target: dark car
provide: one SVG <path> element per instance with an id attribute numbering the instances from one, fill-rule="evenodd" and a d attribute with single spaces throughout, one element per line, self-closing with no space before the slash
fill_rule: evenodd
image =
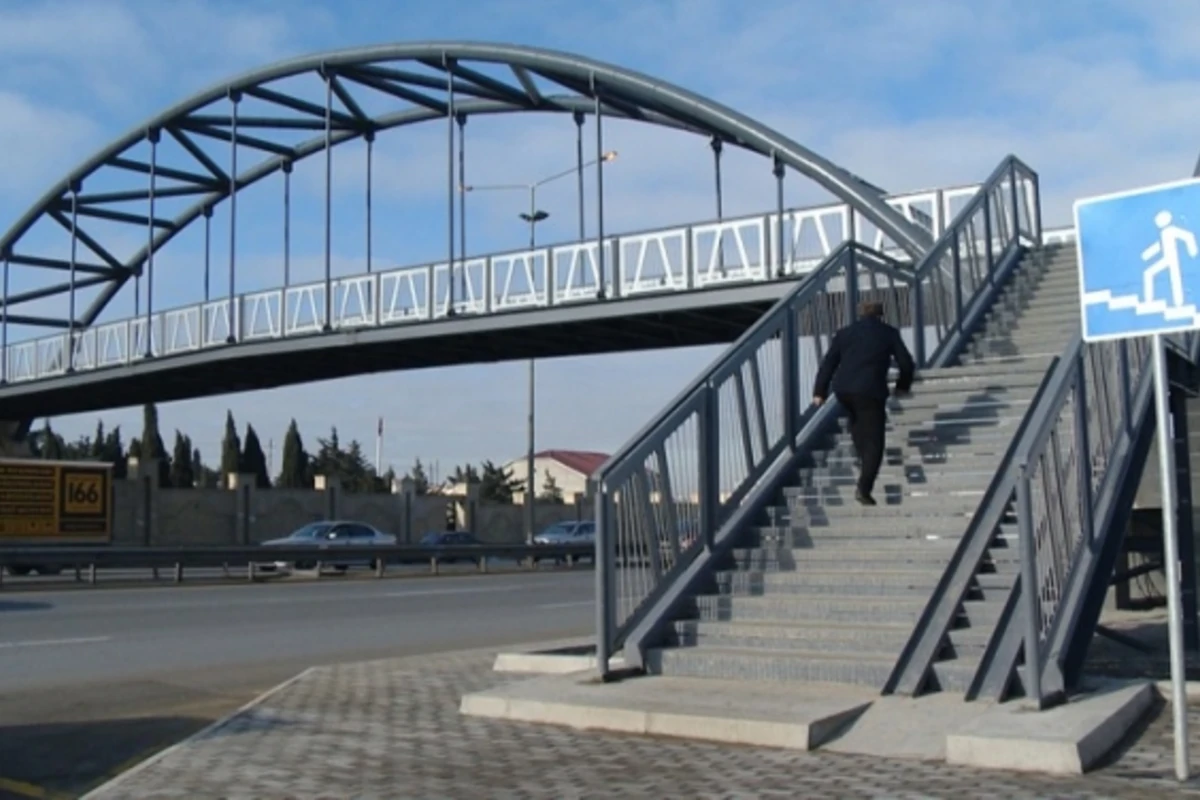
<path id="1" fill-rule="evenodd" d="M 480 558 L 476 556 L 468 557 L 447 557 L 442 554 L 449 549 L 456 549 L 482 545 L 471 532 L 461 531 L 429 532 L 422 536 L 416 546 L 426 553 L 420 557 L 421 561 L 436 558 L 443 563 L 454 563 L 460 561 L 467 561 L 479 564 Z M 417 559 L 406 559 L 411 563 L 415 563 Z"/>

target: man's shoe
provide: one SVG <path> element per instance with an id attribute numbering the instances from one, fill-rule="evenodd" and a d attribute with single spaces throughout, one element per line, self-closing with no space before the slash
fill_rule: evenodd
<path id="1" fill-rule="evenodd" d="M 856 501 L 865 506 L 876 506 L 877 503 L 870 494 L 863 492 L 860 490 L 855 493 Z"/>

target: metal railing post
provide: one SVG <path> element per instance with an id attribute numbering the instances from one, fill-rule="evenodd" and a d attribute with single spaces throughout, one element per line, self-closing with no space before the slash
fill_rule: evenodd
<path id="1" fill-rule="evenodd" d="M 784 427 L 788 450 L 794 449 L 799 430 L 799 420 L 801 412 L 799 385 L 799 355 L 796 311 L 795 307 L 789 307 L 782 334 L 781 350 L 783 389 L 783 399 Z"/>
<path id="2" fill-rule="evenodd" d="M 983 213 L 986 266 L 987 274 L 989 283 L 994 283 L 995 279 L 994 273 L 995 263 L 993 248 L 992 199 L 992 192 L 985 187 L 982 209 Z"/>
<path id="3" fill-rule="evenodd" d="M 1087 421 L 1087 411 L 1088 395 L 1086 381 L 1086 348 L 1076 363 L 1076 396 L 1074 404 L 1076 449 L 1080 484 L 1080 520 L 1082 532 L 1089 544 L 1095 541 L 1093 518 L 1092 468 Z"/>
<path id="4" fill-rule="evenodd" d="M 952 264 L 954 276 L 955 327 L 961 336 L 963 329 L 963 307 L 961 265 L 961 243 L 960 236 L 961 228 L 955 228 L 952 240 Z"/>
<path id="5" fill-rule="evenodd" d="M 1010 192 L 1013 217 L 1012 215 L 1014 229 L 1011 232 L 1018 245 L 1020 241 L 1021 225 L 1019 198 L 1017 187 L 1017 170 L 1015 161 L 1010 161 L 1009 175 L 1010 185 Z"/>
<path id="6" fill-rule="evenodd" d="M 719 463 L 719 411 L 716 388 L 710 383 L 706 383 L 701 390 L 702 394 L 699 418 L 698 459 L 699 521 L 706 549 L 712 548 L 718 523 L 717 514 L 720 478 Z"/>
<path id="7" fill-rule="evenodd" d="M 920 275 L 913 275 L 909 290 L 912 294 L 914 349 L 914 358 L 918 367 L 924 367 L 926 362 L 925 317 L 923 290 Z"/>
<path id="8" fill-rule="evenodd" d="M 1022 604 L 1026 620 L 1024 639 L 1025 662 L 1027 678 L 1026 693 L 1040 707 L 1043 700 L 1041 682 L 1042 669 L 1040 647 L 1040 628 L 1036 555 L 1036 546 L 1034 538 L 1030 478 L 1028 463 L 1019 464 L 1019 477 L 1017 488 L 1017 506 L 1019 530 L 1019 552 L 1021 564 Z"/>
<path id="9" fill-rule="evenodd" d="M 607 489 L 603 484 L 597 484 L 596 489 L 595 508 L 596 532 L 595 548 L 596 636 L 597 669 L 601 677 L 608 676 L 616 615 L 614 585 L 615 579 L 615 549 L 611 530 L 613 521 L 609 513 Z"/>

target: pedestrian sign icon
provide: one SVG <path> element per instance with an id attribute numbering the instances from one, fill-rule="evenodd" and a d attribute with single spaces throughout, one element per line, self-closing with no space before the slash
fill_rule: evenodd
<path id="1" fill-rule="evenodd" d="M 1077 201 L 1074 207 L 1079 258 L 1083 336 L 1088 342 L 1200 328 L 1200 179 L 1188 180 Z"/>

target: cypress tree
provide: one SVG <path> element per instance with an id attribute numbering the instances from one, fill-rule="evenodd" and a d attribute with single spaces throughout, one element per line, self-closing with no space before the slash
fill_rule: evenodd
<path id="1" fill-rule="evenodd" d="M 254 475 L 256 487 L 261 489 L 270 488 L 271 484 L 266 461 L 266 457 L 259 438 L 252 425 L 247 424 L 241 459 L 242 470 L 246 473 Z"/>
<path id="2" fill-rule="evenodd" d="M 240 457 L 241 453 L 241 445 L 231 411 L 227 411 L 227 415 L 221 453 L 220 466 L 220 485 L 228 487 L 228 477 L 231 473 L 236 474 L 241 471 Z"/>
<path id="3" fill-rule="evenodd" d="M 292 419 L 287 429 L 283 443 L 281 463 L 281 470 L 278 480 L 278 485 L 283 488 L 308 488 L 310 475 L 309 457 L 304 448 L 296 421 Z"/>

